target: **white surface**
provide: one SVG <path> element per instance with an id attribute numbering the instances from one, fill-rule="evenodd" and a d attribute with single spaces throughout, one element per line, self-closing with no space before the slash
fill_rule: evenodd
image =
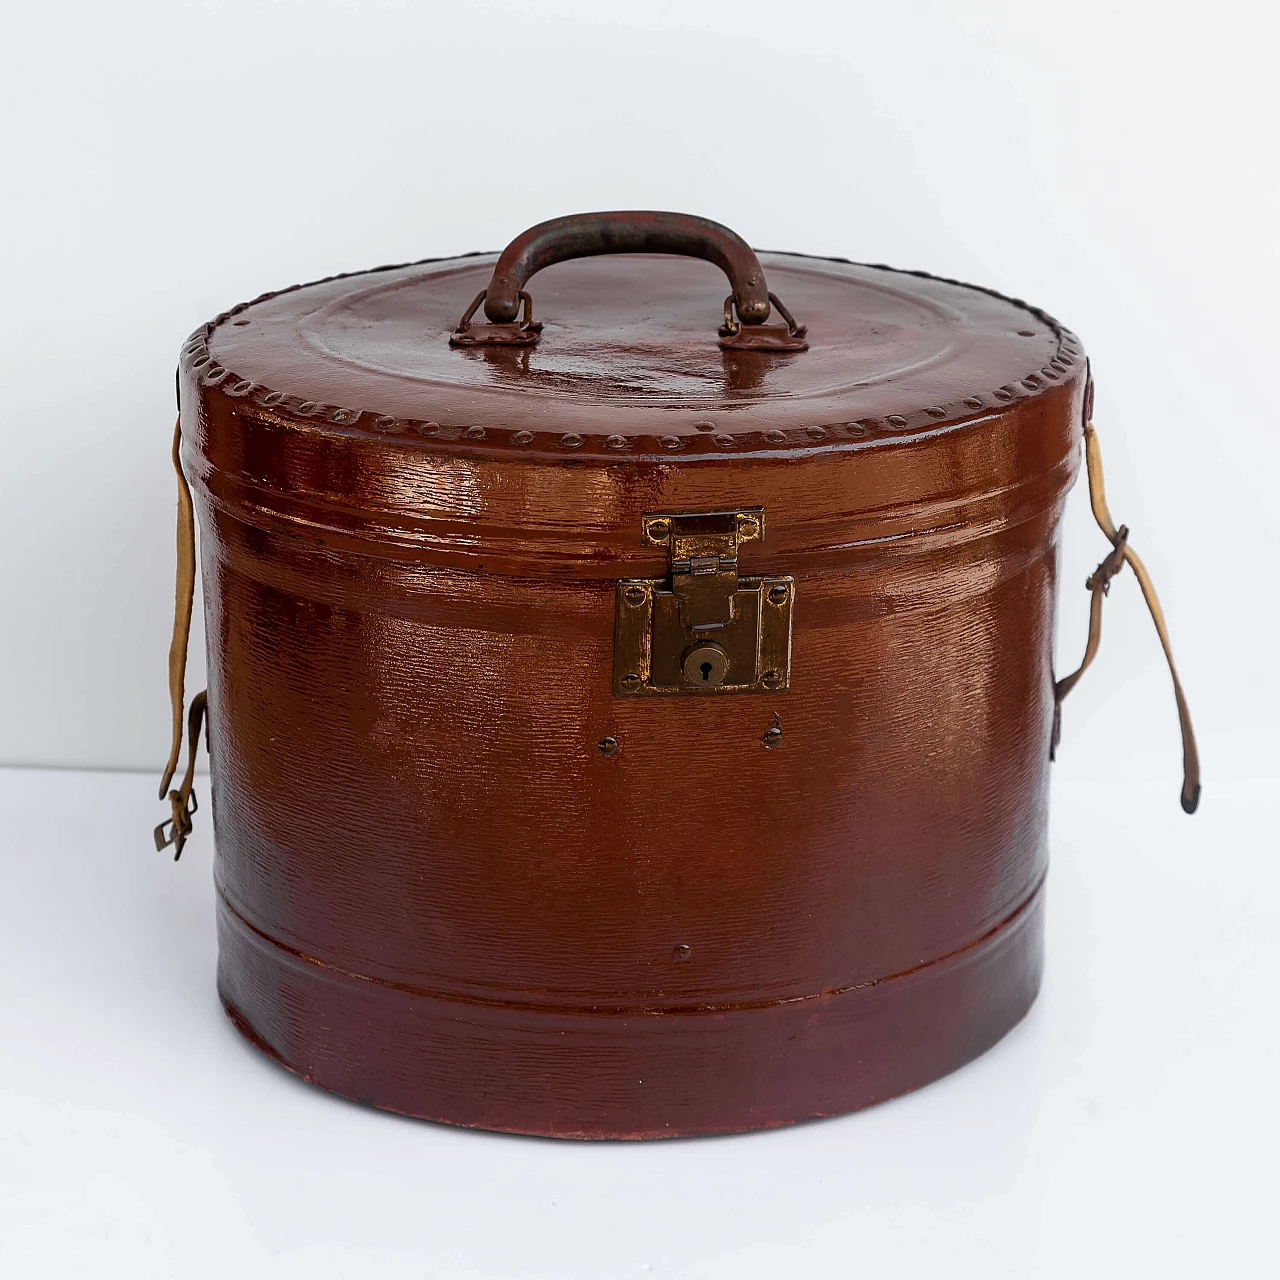
<path id="1" fill-rule="evenodd" d="M 246 1045 L 223 1016 L 215 995 L 209 828 L 203 820 L 178 867 L 148 848 L 156 807 L 152 776 L 0 770 L 0 1016 L 0 1274 L 19 1280 L 71 1277 L 481 1280 L 769 1280 L 861 1276 L 1056 1280 L 1209 1277 L 1249 1280 L 1277 1275 L 1277 1015 L 1280 786 L 1273 779 L 1220 784 L 1194 821 L 1176 809 L 1176 783 L 1089 781 L 1067 770 L 1055 788 L 1046 988 L 1029 1018 L 986 1057 L 924 1091 L 857 1115 L 744 1137 L 643 1144 L 580 1144 L 492 1135 L 400 1119 L 355 1106 L 304 1085 Z"/>
<path id="2" fill-rule="evenodd" d="M 196 324 L 258 292 L 344 270 L 500 245 L 538 219 L 589 208 L 668 207 L 723 219 L 757 245 L 897 263 L 987 284 L 1041 304 L 1080 333 L 1093 361 L 1113 506 L 1159 583 L 1200 729 L 1259 729 L 1280 719 L 1275 592 L 1262 588 L 1277 549 L 1280 375 L 1280 168 L 1276 6 L 1256 0 L 1073 0 L 1069 5 L 1007 0 L 600 0 L 359 2 L 355 0 L 20 0 L 5 7 L 0 105 L 0 243 L 5 246 L 0 368 L 0 762 L 156 767 L 169 738 L 164 672 L 172 603 L 173 487 L 167 463 L 177 349 Z M 1076 731 L 1093 753 L 1165 744 L 1171 730 L 1158 649 L 1131 601 L 1110 606 L 1103 657 L 1071 700 Z M 1066 583 L 1079 584 L 1105 550 L 1077 494 L 1069 521 Z M 1087 600 L 1078 586 L 1064 598 L 1064 650 L 1073 660 L 1083 642 Z M 1267 770 L 1280 776 L 1280 737 L 1257 733 Z M 191 680 L 201 688 L 198 637 Z"/>

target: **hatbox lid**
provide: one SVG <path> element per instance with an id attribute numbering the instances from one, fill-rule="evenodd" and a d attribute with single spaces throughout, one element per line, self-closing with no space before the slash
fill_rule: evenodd
<path id="1" fill-rule="evenodd" d="M 286 289 L 236 307 L 197 332 L 183 350 L 184 371 L 204 389 L 323 432 L 409 438 L 431 449 L 515 452 L 525 457 L 660 455 L 670 460 L 797 450 L 838 450 L 918 440 L 1083 382 L 1085 362 L 1078 340 L 1044 312 L 989 290 L 916 272 L 787 253 L 755 254 L 729 230 L 700 218 L 650 213 L 581 215 L 533 227 L 504 251 L 378 269 Z M 533 318 L 517 316 L 518 298 L 529 300 Z M 490 324 L 468 318 L 483 302 Z"/>

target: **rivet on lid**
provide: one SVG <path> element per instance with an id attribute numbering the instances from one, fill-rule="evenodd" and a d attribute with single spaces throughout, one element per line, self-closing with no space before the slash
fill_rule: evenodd
<path id="1" fill-rule="evenodd" d="M 475 440 L 481 440 L 485 438 L 486 432 L 484 427 L 476 425 L 466 428 L 465 435 L 468 439 Z"/>
<path id="2" fill-rule="evenodd" d="M 374 425 L 379 431 L 390 432 L 399 430 L 401 426 L 399 420 L 394 416 L 383 415 L 376 418 Z"/>
<path id="3" fill-rule="evenodd" d="M 899 429 L 907 427 L 907 419 L 901 415 L 891 415 L 886 418 L 887 425 L 894 429 Z"/>
<path id="4" fill-rule="evenodd" d="M 560 438 L 560 443 L 567 448 L 576 448 L 581 446 L 583 442 L 583 437 L 576 433 L 565 433 Z"/>
<path id="5" fill-rule="evenodd" d="M 606 447 L 613 449 L 622 449 L 628 446 L 628 439 L 624 436 L 617 434 L 613 434 L 606 437 L 605 442 Z"/>
<path id="6" fill-rule="evenodd" d="M 946 410 L 938 405 L 927 409 L 926 412 L 936 419 L 941 419 L 946 417 Z"/>
<path id="7" fill-rule="evenodd" d="M 772 429 L 764 432 L 764 438 L 773 443 L 780 443 L 785 442 L 786 437 L 784 432 L 776 429 Z"/>
<path id="8" fill-rule="evenodd" d="M 970 409 L 978 409 L 983 407 L 983 402 L 978 396 L 968 396 L 963 402 L 966 407 Z"/>
<path id="9" fill-rule="evenodd" d="M 812 439 L 819 440 L 825 438 L 826 432 L 824 427 L 817 425 L 812 425 L 806 428 L 807 433 Z"/>
<path id="10" fill-rule="evenodd" d="M 715 444 L 720 447 L 725 448 L 735 447 L 736 441 L 732 435 L 724 434 L 718 434 L 712 437 Z"/>
<path id="11" fill-rule="evenodd" d="M 534 438 L 533 433 L 526 430 L 520 430 L 513 434 L 511 438 L 511 443 L 519 446 L 523 446 L 531 443 Z"/>
<path id="12" fill-rule="evenodd" d="M 675 450 L 682 447 L 682 441 L 678 436 L 670 435 L 660 437 L 659 442 L 662 447 L 671 450 Z"/>

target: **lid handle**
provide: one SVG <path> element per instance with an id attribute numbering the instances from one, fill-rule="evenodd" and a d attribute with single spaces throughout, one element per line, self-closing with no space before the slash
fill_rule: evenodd
<path id="1" fill-rule="evenodd" d="M 805 331 L 769 289 L 759 258 L 743 239 L 726 227 L 708 219 L 670 212 L 633 211 L 578 214 L 543 222 L 518 235 L 501 253 L 488 286 L 474 300 L 449 339 L 454 346 L 497 345 L 532 345 L 543 327 L 532 319 L 532 300 L 523 287 L 538 270 L 565 260 L 607 254 L 638 253 L 669 253 L 707 260 L 723 269 L 732 291 L 725 301 L 725 321 L 719 332 L 721 346 L 729 349 L 806 350 Z M 482 302 L 489 325 L 472 325 L 471 318 Z M 773 305 L 785 320 L 785 325 L 766 326 Z"/>

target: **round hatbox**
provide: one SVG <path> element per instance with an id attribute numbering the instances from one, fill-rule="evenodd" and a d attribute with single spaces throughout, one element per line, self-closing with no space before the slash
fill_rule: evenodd
<path id="1" fill-rule="evenodd" d="M 308 1081 L 378 1107 L 463 1125 L 567 1137 L 648 1137 L 750 1129 L 858 1108 L 924 1084 L 983 1052 L 1024 1015 L 1038 986 L 1054 685 L 1052 651 L 1058 518 L 1079 464 L 1088 373 L 1079 340 L 1043 312 L 985 289 L 879 266 L 752 250 L 717 223 L 662 213 L 565 218 L 527 231 L 505 251 L 380 269 L 267 294 L 201 327 L 181 352 L 181 460 L 200 515 L 222 1002 L 246 1037 Z"/>

